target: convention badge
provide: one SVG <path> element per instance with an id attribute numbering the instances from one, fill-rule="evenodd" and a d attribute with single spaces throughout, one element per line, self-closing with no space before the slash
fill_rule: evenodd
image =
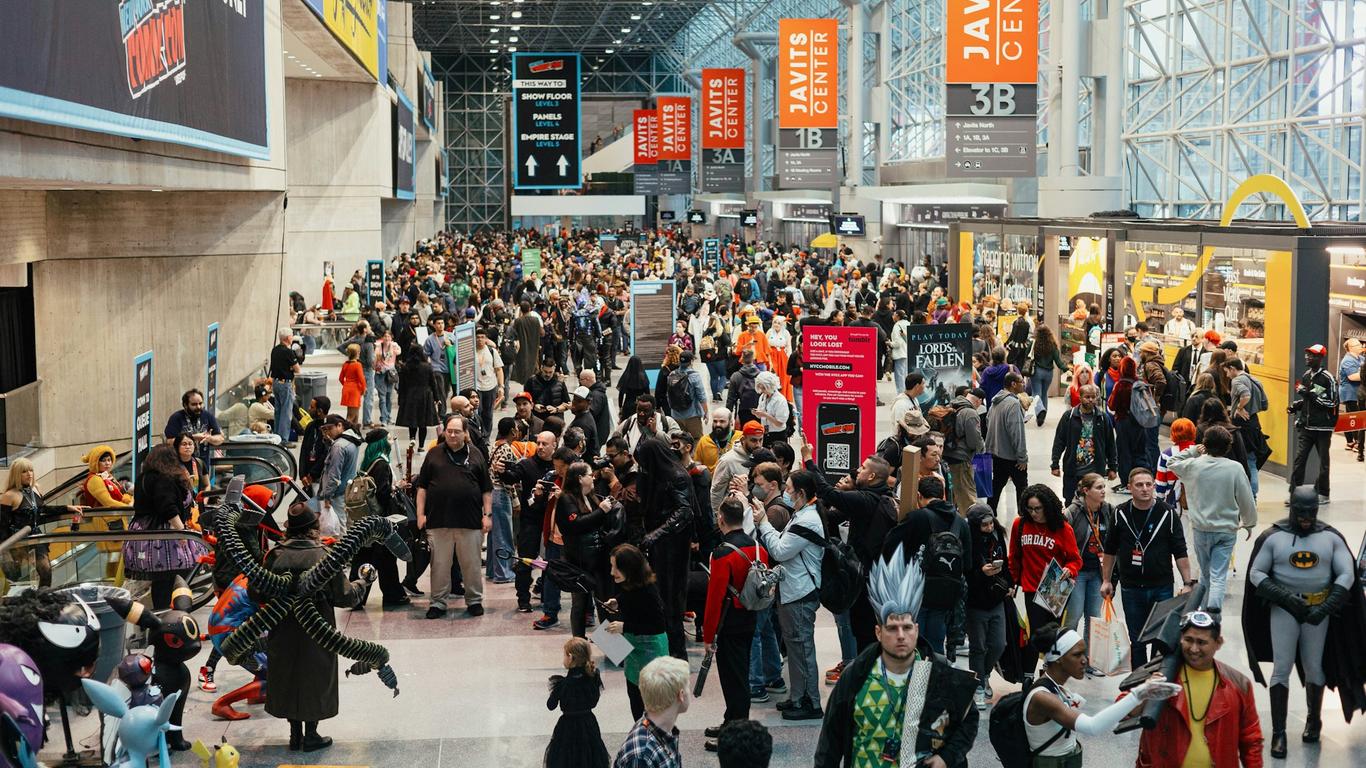
<path id="1" fill-rule="evenodd" d="M 1134 548 L 1131 553 L 1131 563 L 1134 568 L 1143 568 L 1143 559 L 1144 555 L 1142 549 Z"/>
<path id="2" fill-rule="evenodd" d="M 884 747 L 880 755 L 880 761 L 895 765 L 900 761 L 901 745 L 902 741 L 900 735 L 894 735 L 888 737 L 884 743 Z"/>

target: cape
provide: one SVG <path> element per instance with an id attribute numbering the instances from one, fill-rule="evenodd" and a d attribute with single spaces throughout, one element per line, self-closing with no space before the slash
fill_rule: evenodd
<path id="1" fill-rule="evenodd" d="M 1359 652 L 1366 642 L 1366 599 L 1360 586 L 1360 573 L 1353 557 L 1353 587 L 1348 589 L 1348 597 L 1339 615 L 1328 618 L 1329 626 L 1323 656 L 1325 686 L 1337 692 L 1340 698 L 1345 719 L 1349 724 L 1356 711 L 1366 712 L 1366 657 Z M 1267 683 L 1258 664 L 1274 660 L 1269 625 L 1269 607 L 1266 601 L 1256 595 L 1253 587 L 1246 580 L 1242 609 L 1242 626 L 1248 653 L 1248 662 L 1254 679 L 1263 686 Z M 1277 532 L 1292 532 L 1288 518 L 1273 524 L 1257 538 L 1249 561 L 1248 574 L 1250 579 L 1251 566 L 1268 537 Z M 1320 523 L 1321 529 L 1332 532 L 1352 551 L 1342 534 L 1333 526 Z M 1304 676 L 1302 664 L 1297 657 L 1296 668 L 1302 682 Z"/>

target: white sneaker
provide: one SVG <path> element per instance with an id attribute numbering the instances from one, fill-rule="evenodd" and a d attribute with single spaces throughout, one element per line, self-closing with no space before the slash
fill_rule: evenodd
<path id="1" fill-rule="evenodd" d="M 987 710 L 987 704 L 986 691 L 981 686 L 975 689 L 974 698 L 974 704 L 979 712 Z"/>

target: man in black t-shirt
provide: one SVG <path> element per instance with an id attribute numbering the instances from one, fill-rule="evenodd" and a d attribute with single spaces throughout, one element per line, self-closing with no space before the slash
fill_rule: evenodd
<path id="1" fill-rule="evenodd" d="M 1180 593 L 1187 593 L 1197 581 L 1191 577 L 1186 541 L 1178 513 L 1156 497 L 1154 476 L 1149 468 L 1137 467 L 1128 474 L 1131 499 L 1116 507 L 1114 522 L 1106 538 L 1102 563 L 1102 596 L 1108 598 L 1114 594 L 1112 576 L 1117 562 L 1121 579 L 1123 606 L 1131 644 L 1131 663 L 1136 668 L 1147 662 L 1146 647 L 1137 641 L 1153 606 L 1173 596 L 1171 565 L 1173 560 L 1183 582 Z"/>
<path id="2" fill-rule="evenodd" d="M 292 345 L 293 335 L 290 327 L 281 327 L 278 332 L 279 343 L 271 351 L 269 365 L 269 374 L 273 382 L 272 386 L 276 412 L 273 431 L 279 436 L 282 442 L 291 445 L 294 398 L 293 383 L 295 375 L 301 370 L 300 360 Z"/>
<path id="3" fill-rule="evenodd" d="M 491 527 L 492 501 L 492 485 L 489 469 L 481 452 L 471 449 L 464 415 L 452 413 L 445 417 L 442 444 L 427 453 L 417 479 L 416 510 L 419 528 L 427 531 L 431 552 L 431 594 L 427 618 L 434 619 L 445 615 L 447 598 L 451 588 L 450 576 L 453 556 L 459 562 L 465 587 L 466 613 L 475 617 L 483 615 L 482 597 L 483 587 L 480 551 L 483 536 Z"/>

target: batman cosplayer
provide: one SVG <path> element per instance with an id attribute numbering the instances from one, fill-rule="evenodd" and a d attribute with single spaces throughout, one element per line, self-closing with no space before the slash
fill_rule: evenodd
<path id="1" fill-rule="evenodd" d="M 1268 528 L 1254 544 L 1241 618 L 1253 677 L 1265 685 L 1259 662 L 1273 662 L 1270 690 L 1272 713 L 1271 756 L 1284 759 L 1287 752 L 1286 721 L 1291 667 L 1296 667 L 1306 688 L 1307 720 L 1301 741 L 1311 743 L 1319 741 L 1321 704 L 1325 687 L 1338 691 L 1345 717 L 1349 722 L 1356 711 L 1366 711 L 1366 659 L 1358 651 L 1366 641 L 1366 602 L 1358 585 L 1357 565 L 1341 532 L 1318 519 L 1319 498 L 1313 486 L 1299 486 L 1292 491 L 1289 517 Z"/>

